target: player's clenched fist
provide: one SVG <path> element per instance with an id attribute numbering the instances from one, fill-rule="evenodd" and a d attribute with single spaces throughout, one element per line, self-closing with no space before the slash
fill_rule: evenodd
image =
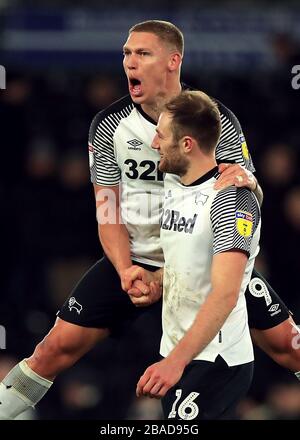
<path id="1" fill-rule="evenodd" d="M 141 377 L 137 385 L 136 392 L 137 398 L 143 395 L 151 397 L 160 398 L 164 397 L 168 390 L 176 384 L 180 379 L 183 373 L 184 369 L 184 365 L 180 365 L 179 361 L 168 358 L 166 358 L 161 361 L 152 365 L 146 369 L 144 373 Z"/>
<path id="2" fill-rule="evenodd" d="M 134 269 L 131 273 L 132 288 L 128 289 L 128 293 L 132 302 L 137 306 L 148 306 L 158 301 L 162 294 L 162 289 L 163 269 L 160 269 L 154 272 L 148 271 L 140 266 L 135 266 L 135 271 Z M 141 290 L 142 294 L 139 294 Z"/>

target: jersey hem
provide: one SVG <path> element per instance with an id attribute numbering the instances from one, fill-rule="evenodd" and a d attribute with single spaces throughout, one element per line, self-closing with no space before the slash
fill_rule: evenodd
<path id="1" fill-rule="evenodd" d="M 92 180 L 91 178 L 91 183 L 101 186 L 110 187 L 119 186 L 121 182 L 121 179 L 119 182 L 115 183 L 100 183 L 95 180 Z"/>
<path id="2" fill-rule="evenodd" d="M 248 356 L 247 355 L 244 359 L 238 360 L 233 360 L 231 361 L 227 359 L 226 360 L 227 356 L 225 356 L 220 353 L 215 353 L 217 354 L 209 355 L 200 355 L 194 358 L 192 361 L 206 361 L 214 363 L 215 362 L 217 357 L 220 356 L 226 363 L 229 367 L 231 367 L 246 364 L 254 361 L 254 355 L 252 354 Z M 161 349 L 160 354 L 160 355 L 165 358 L 169 355 L 167 353 L 163 354 L 163 352 Z"/>
<path id="3" fill-rule="evenodd" d="M 159 267 L 163 267 L 164 265 L 164 263 L 163 262 L 159 262 L 151 260 L 146 258 L 134 256 L 132 256 L 132 261 L 138 262 L 152 266 Z"/>

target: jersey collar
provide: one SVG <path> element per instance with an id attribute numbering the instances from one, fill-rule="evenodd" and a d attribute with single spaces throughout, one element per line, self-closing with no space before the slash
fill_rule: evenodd
<path id="1" fill-rule="evenodd" d="M 157 124 L 154 119 L 151 118 L 142 108 L 140 104 L 138 104 L 134 103 L 134 105 L 137 109 L 140 114 L 148 121 L 154 125 L 156 126 Z"/>
<path id="2" fill-rule="evenodd" d="M 188 185 L 185 185 L 181 182 L 182 185 L 187 187 L 200 185 L 206 181 L 207 181 L 213 177 L 218 178 L 219 174 L 218 170 L 218 166 L 215 166 L 215 167 L 206 173 L 195 181 Z"/>

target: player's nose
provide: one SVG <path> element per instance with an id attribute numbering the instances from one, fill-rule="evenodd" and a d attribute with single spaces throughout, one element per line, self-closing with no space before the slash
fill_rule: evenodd
<path id="1" fill-rule="evenodd" d="M 137 56 L 136 58 L 135 54 L 131 54 L 126 58 L 125 63 L 126 67 L 131 70 L 134 69 L 136 69 L 138 67 Z"/>
<path id="2" fill-rule="evenodd" d="M 156 134 L 152 142 L 151 147 L 154 149 L 158 149 L 160 148 L 159 143 L 158 135 Z"/>

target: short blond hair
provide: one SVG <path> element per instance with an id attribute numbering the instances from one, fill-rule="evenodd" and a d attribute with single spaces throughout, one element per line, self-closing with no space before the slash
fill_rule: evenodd
<path id="1" fill-rule="evenodd" d="M 179 28 L 170 22 L 159 20 L 148 20 L 143 22 L 136 24 L 129 29 L 129 34 L 133 32 L 147 32 L 155 34 L 159 38 L 168 44 L 173 47 L 183 56 L 184 50 L 184 38 L 182 33 Z"/>

